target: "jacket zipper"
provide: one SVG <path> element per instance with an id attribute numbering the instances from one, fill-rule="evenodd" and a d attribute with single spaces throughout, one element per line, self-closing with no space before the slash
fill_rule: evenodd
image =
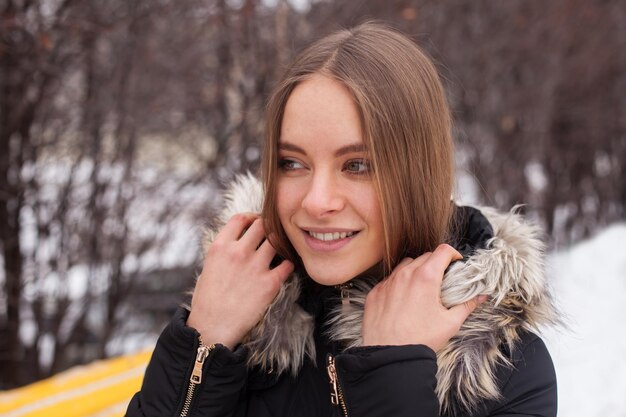
<path id="1" fill-rule="evenodd" d="M 343 393 L 339 381 L 336 370 L 335 363 L 335 358 L 329 353 L 327 360 L 327 371 L 330 379 L 331 391 L 331 405 L 338 405 L 341 407 L 344 417 L 348 417 L 347 408 L 345 403 Z"/>
<path id="2" fill-rule="evenodd" d="M 340 290 L 340 296 L 342 307 L 343 308 L 347 307 L 350 303 L 351 302 L 350 297 L 350 290 L 352 287 L 352 283 L 348 282 L 349 283 L 339 284 L 334 287 Z"/>
<path id="3" fill-rule="evenodd" d="M 210 352 L 215 348 L 215 344 L 208 346 L 204 345 L 200 338 L 200 343 L 198 348 L 193 370 L 190 378 L 190 382 L 188 386 L 184 404 L 179 417 L 187 417 L 192 403 L 196 386 L 200 384 L 202 380 L 202 371 L 203 365 Z"/>

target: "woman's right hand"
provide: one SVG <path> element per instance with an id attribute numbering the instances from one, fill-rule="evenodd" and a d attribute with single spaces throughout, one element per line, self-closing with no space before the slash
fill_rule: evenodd
<path id="1" fill-rule="evenodd" d="M 203 268 L 194 290 L 187 325 L 194 328 L 200 333 L 204 344 L 220 343 L 232 350 L 259 321 L 278 292 L 281 285 L 293 270 L 294 266 L 290 261 L 284 260 L 274 268 L 270 269 L 270 264 L 276 252 L 265 235 L 262 219 L 257 215 L 248 213 L 234 215 L 218 234 L 208 248 L 203 264 Z"/>

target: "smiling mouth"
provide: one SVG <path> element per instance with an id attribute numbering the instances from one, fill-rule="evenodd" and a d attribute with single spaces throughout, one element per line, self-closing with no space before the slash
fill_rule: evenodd
<path id="1" fill-rule="evenodd" d="M 358 231 L 344 232 L 323 233 L 319 233 L 310 231 L 307 231 L 308 235 L 317 240 L 328 242 L 342 239 L 353 236 L 358 233 Z"/>

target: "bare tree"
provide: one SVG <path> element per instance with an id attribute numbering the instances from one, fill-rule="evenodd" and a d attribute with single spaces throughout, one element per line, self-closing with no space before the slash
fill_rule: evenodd
<path id="1" fill-rule="evenodd" d="M 198 250 L 195 241 L 172 250 L 182 220 L 193 225 L 219 204 L 218 190 L 236 171 L 256 169 L 259 159 L 265 94 L 280 68 L 272 63 L 285 60 L 290 52 L 276 45 L 275 10 L 252 0 L 235 5 L 220 0 L 140 1 L 12 1 L 1 4 L 0 56 L 2 64 L 0 100 L 0 232 L 2 296 L 0 300 L 0 372 L 2 389 L 23 384 L 78 363 L 109 355 L 112 341 L 119 340 L 142 315 L 130 312 L 134 304 L 142 305 L 143 287 L 177 294 L 192 282 Z M 283 35 L 295 15 L 286 3 L 279 5 Z M 178 296 L 163 298 L 166 309 L 177 305 Z M 175 249 L 181 252 L 179 261 L 166 260 Z"/>

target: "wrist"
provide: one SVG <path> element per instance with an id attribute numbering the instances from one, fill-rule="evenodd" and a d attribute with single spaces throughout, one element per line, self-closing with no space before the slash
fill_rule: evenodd
<path id="1" fill-rule="evenodd" d="M 214 326 L 208 325 L 204 322 L 207 320 L 198 320 L 192 310 L 187 320 L 186 325 L 196 330 L 200 335 L 203 345 L 221 344 L 229 349 L 233 351 L 235 346 L 239 345 L 241 338 L 226 329 L 221 329 Z"/>

